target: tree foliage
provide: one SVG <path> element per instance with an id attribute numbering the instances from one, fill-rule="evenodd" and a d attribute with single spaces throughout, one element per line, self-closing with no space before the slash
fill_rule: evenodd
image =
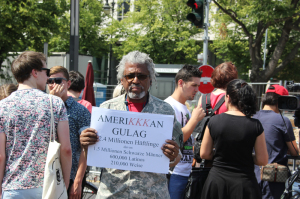
<path id="1" fill-rule="evenodd" d="M 202 30 L 192 26 L 186 19 L 187 14 L 192 11 L 187 6 L 185 1 L 177 0 L 140 0 L 131 5 L 131 12 L 127 13 L 122 21 L 112 20 L 109 27 L 104 31 L 108 35 L 112 35 L 110 42 L 113 46 L 113 53 L 119 58 L 131 51 L 138 50 L 150 54 L 150 57 L 153 58 L 154 62 L 164 64 L 195 63 L 197 59 L 197 55 L 202 47 L 202 42 L 197 42 L 196 38 L 201 36 L 199 34 Z"/>
<path id="2" fill-rule="evenodd" d="M 107 44 L 105 40 L 105 35 L 100 33 L 103 26 L 104 13 L 102 7 L 102 3 L 97 0 L 80 0 L 79 23 L 79 54 L 87 55 L 91 55 L 96 57 L 100 57 L 108 51 Z M 49 43 L 49 52 L 69 52 L 70 38 L 70 12 L 65 12 L 63 16 L 58 21 L 59 33 L 54 35 L 51 39 Z M 70 8 L 70 0 L 68 0 L 67 3 L 68 8 Z"/>
<path id="3" fill-rule="evenodd" d="M 44 42 L 49 42 L 49 47 L 48 48 L 49 52 L 69 52 L 70 32 L 70 0 L 16 0 L 12 1 L 6 0 L 2 0 L 0 3 L 0 12 L 1 16 L 0 25 L 0 34 L 1 38 L 0 47 L 0 65 L 8 56 L 8 52 L 18 52 L 28 50 L 43 52 Z M 107 52 L 107 46 L 103 35 L 100 34 L 101 27 L 103 20 L 102 2 L 95 0 L 80 0 L 80 22 L 79 26 L 80 42 L 79 54 L 90 55 L 100 57 Z"/>
<path id="4" fill-rule="evenodd" d="M 31 50 L 42 51 L 43 47 L 43 43 L 48 41 L 52 35 L 58 33 L 57 21 L 59 17 L 63 15 L 67 8 L 64 0 L 47 0 L 43 1 L 35 0 L 16 0 L 12 1 L 8 0 L 2 0 L 0 3 L 0 13 L 1 17 L 0 24 L 0 35 L 1 39 L 0 46 L 0 66 L 10 51 L 11 52 L 15 52 L 27 50 Z"/>
<path id="5" fill-rule="evenodd" d="M 250 1 L 242 0 L 238 0 L 234 1 L 230 0 L 212 0 L 218 8 L 218 11 L 213 15 L 213 19 L 216 23 L 213 28 L 216 38 L 211 47 L 214 49 L 218 57 L 227 60 L 233 61 L 238 67 L 240 73 L 246 73 L 250 68 L 251 72 L 250 80 L 253 82 L 265 82 L 274 77 L 280 72 L 282 77 L 282 72 L 285 71 L 293 70 L 292 63 L 299 58 L 300 54 L 298 50 L 300 46 L 300 4 L 299 0 L 263 0 L 265 1 L 255 0 Z M 267 53 L 266 60 L 265 70 L 263 70 L 263 59 L 265 35 L 266 29 L 268 29 Z"/>

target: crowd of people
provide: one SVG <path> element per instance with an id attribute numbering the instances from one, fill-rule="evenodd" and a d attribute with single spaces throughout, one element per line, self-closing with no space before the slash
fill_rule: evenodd
<path id="1" fill-rule="evenodd" d="M 55 66 L 48 69 L 46 65 L 46 58 L 42 53 L 27 51 L 22 53 L 12 62 L 11 70 L 18 84 L 2 85 L 0 89 L 0 162 L 0 198 L 7 199 L 42 198 L 45 164 L 47 156 L 47 150 L 50 140 L 50 107 L 49 94 L 53 96 L 53 110 L 57 141 L 61 144 L 60 153 L 60 159 L 63 175 L 63 180 L 68 191 L 68 197 L 78 199 L 82 197 L 87 161 L 88 146 L 100 141 L 96 130 L 90 127 L 92 105 L 87 101 L 79 99 L 79 95 L 84 88 L 84 76 L 76 71 L 69 71 L 61 66 Z M 278 97 L 289 93 L 283 86 L 273 85 L 269 87 L 262 101 L 262 110 L 257 112 L 256 95 L 251 86 L 244 81 L 239 79 L 237 68 L 230 62 L 225 62 L 217 66 L 211 76 L 211 83 L 216 89 L 209 95 L 212 110 L 219 101 L 225 98 L 225 101 L 215 113 L 206 127 L 200 150 L 200 157 L 211 162 L 211 169 L 204 185 L 200 198 L 208 199 L 263 198 L 279 198 L 284 189 L 284 183 L 260 181 L 260 167 L 270 163 L 276 163 L 287 166 L 287 153 L 298 156 L 298 150 L 291 123 L 288 118 L 280 116 L 278 106 Z M 162 152 L 169 160 L 169 175 L 157 173 L 106 168 L 102 169 L 97 199 L 112 198 L 145 198 L 184 199 L 189 176 L 192 168 L 200 165 L 194 161 L 193 151 L 194 139 L 192 134 L 198 124 L 206 116 L 206 112 L 202 108 L 202 103 L 209 100 L 200 98 L 198 104 L 191 113 L 186 106 L 187 100 L 193 100 L 200 85 L 201 71 L 191 65 L 185 64 L 175 76 L 175 89 L 172 95 L 163 101 L 150 94 L 151 87 L 156 81 L 155 65 L 149 55 L 138 51 L 134 51 L 123 56 L 117 68 L 117 77 L 120 83 L 114 93 L 114 98 L 101 104 L 101 108 L 142 113 L 152 113 L 166 115 L 174 115 L 172 138 L 168 140 L 161 147 Z"/>

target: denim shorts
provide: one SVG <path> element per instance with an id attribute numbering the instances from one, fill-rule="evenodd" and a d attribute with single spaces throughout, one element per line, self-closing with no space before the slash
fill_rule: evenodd
<path id="1" fill-rule="evenodd" d="M 42 198 L 43 188 L 41 187 L 39 188 L 26 189 L 16 190 L 7 190 L 2 192 L 2 199 L 40 199 Z"/>

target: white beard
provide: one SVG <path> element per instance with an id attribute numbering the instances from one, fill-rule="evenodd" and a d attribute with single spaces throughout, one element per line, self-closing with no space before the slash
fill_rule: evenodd
<path id="1" fill-rule="evenodd" d="M 144 90 L 144 87 L 140 85 L 138 85 L 132 84 L 128 89 L 128 97 L 131 99 L 139 99 L 143 98 L 146 94 Z M 130 91 L 132 86 L 136 86 L 142 88 L 142 92 L 138 94 L 136 93 L 134 93 Z"/>
<path id="2" fill-rule="evenodd" d="M 142 93 L 137 94 L 132 92 L 128 92 L 128 97 L 131 99 L 139 99 L 143 98 L 146 94 L 145 91 L 140 92 Z"/>

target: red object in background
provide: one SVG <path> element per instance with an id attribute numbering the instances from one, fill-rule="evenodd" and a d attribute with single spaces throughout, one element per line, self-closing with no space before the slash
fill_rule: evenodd
<path id="1" fill-rule="evenodd" d="M 83 92 L 82 99 L 89 101 L 92 105 L 92 106 L 96 106 L 94 94 L 94 90 L 93 86 L 94 80 L 94 74 L 92 65 L 91 61 L 88 62 L 85 80 L 85 87 Z"/>
<path id="2" fill-rule="evenodd" d="M 198 89 L 202 94 L 204 94 L 211 93 L 214 89 L 214 88 L 210 82 L 212 71 L 213 73 L 214 69 L 212 66 L 207 65 L 203 65 L 199 67 L 199 70 L 203 72 L 202 73 L 200 81 L 200 85 Z"/>

